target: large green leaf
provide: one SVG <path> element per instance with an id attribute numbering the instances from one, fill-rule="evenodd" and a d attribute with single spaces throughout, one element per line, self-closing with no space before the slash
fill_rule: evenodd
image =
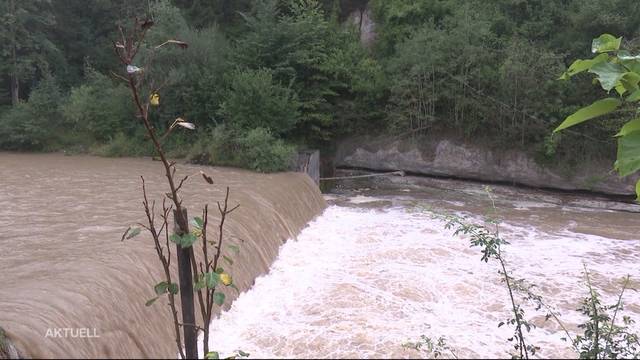
<path id="1" fill-rule="evenodd" d="M 615 167 L 621 176 L 626 176 L 632 174 L 640 169 L 640 131 L 635 131 L 619 138 L 618 143 L 617 161 L 616 162 Z"/>
<path id="2" fill-rule="evenodd" d="M 631 92 L 635 91 L 639 89 L 638 83 L 640 82 L 640 74 L 633 72 L 626 72 L 621 76 L 619 80 L 620 84 L 622 84 L 627 91 Z"/>
<path id="3" fill-rule="evenodd" d="M 619 49 L 621 43 L 622 37 L 617 38 L 612 35 L 608 34 L 603 34 L 592 41 L 592 53 L 601 53 L 606 52 L 615 51 Z"/>
<path id="4" fill-rule="evenodd" d="M 565 119 L 554 131 L 555 132 L 559 131 L 591 119 L 608 113 L 616 109 L 621 104 L 620 100 L 613 98 L 606 98 L 597 101 L 590 105 L 579 110 Z"/>
<path id="5" fill-rule="evenodd" d="M 609 58 L 608 54 L 600 54 L 592 59 L 583 60 L 581 59 L 576 60 L 571 64 L 567 70 L 559 79 L 565 80 L 572 76 L 582 72 L 590 69 L 594 65 L 601 62 L 605 61 Z"/>
<path id="6" fill-rule="evenodd" d="M 640 73 L 640 55 L 634 55 L 636 56 L 631 55 L 626 51 L 623 50 L 618 52 L 618 58 L 619 62 L 629 70 L 638 73 Z"/>
<path id="7" fill-rule="evenodd" d="M 627 72 L 625 68 L 621 65 L 609 62 L 603 62 L 593 65 L 588 72 L 596 74 L 601 85 L 604 90 L 609 91 L 615 87 L 618 82 L 623 76 Z"/>
<path id="8" fill-rule="evenodd" d="M 626 123 L 616 135 L 615 134 L 616 137 L 628 135 L 630 133 L 640 130 L 640 118 L 637 118 Z"/>
<path id="9" fill-rule="evenodd" d="M 636 201 L 639 202 L 640 202 L 640 180 L 638 180 L 638 182 L 636 184 L 636 192 L 637 196 Z"/>
<path id="10" fill-rule="evenodd" d="M 628 96 L 625 100 L 629 102 L 632 102 L 640 100 L 640 90 L 636 90 Z"/>

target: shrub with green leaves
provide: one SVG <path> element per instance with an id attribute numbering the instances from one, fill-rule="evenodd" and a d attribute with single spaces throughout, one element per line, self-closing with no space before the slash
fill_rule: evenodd
<path id="1" fill-rule="evenodd" d="M 293 128 L 300 116 L 299 111 L 300 104 L 294 91 L 288 87 L 279 84 L 274 80 L 272 71 L 267 69 L 257 70 L 237 70 L 231 76 L 230 87 L 225 100 L 221 107 L 220 112 L 225 118 L 227 124 L 243 129 L 250 129 L 258 127 L 266 128 L 277 134 L 284 134 Z"/>
<path id="2" fill-rule="evenodd" d="M 128 90 L 123 84 L 116 84 L 106 76 L 88 68 L 86 83 L 72 90 L 68 100 L 63 106 L 62 111 L 71 131 L 86 133 L 98 141 L 103 142 L 112 139 L 114 133 L 129 132 L 135 127 L 133 108 L 128 94 Z"/>
<path id="3" fill-rule="evenodd" d="M 288 170 L 291 165 L 295 151 L 293 146 L 285 144 L 283 140 L 275 138 L 267 129 L 261 128 L 257 128 L 250 131 L 245 135 L 236 140 L 240 150 L 237 157 L 237 165 L 249 168 L 256 171 L 265 172 L 272 172 Z"/>
<path id="4" fill-rule="evenodd" d="M 580 109 L 568 117 L 555 129 L 554 133 L 598 117 L 609 114 L 616 110 L 626 107 L 632 108 L 633 118 L 624 124 L 616 136 L 618 140 L 617 158 L 614 167 L 621 176 L 628 176 L 640 170 L 640 117 L 638 117 L 640 96 L 640 54 L 634 55 L 625 50 L 620 49 L 622 37 L 617 38 L 609 34 L 603 34 L 592 41 L 592 52 L 597 55 L 590 59 L 580 59 L 573 62 L 568 69 L 559 78 L 565 80 L 585 71 L 594 75 L 594 79 L 609 96 L 596 101 L 590 105 Z M 637 201 L 640 201 L 640 179 L 636 185 Z"/>
<path id="5" fill-rule="evenodd" d="M 222 125 L 212 129 L 206 136 L 201 136 L 194 144 L 188 157 L 192 161 L 197 163 L 222 166 L 232 166 L 246 168 L 261 172 L 271 172 L 284 171 L 290 169 L 295 153 L 295 147 L 287 144 L 281 139 L 276 138 L 268 129 L 259 128 L 243 131 Z"/>
<path id="6" fill-rule="evenodd" d="M 17 150 L 27 149 L 34 150 L 47 150 L 59 143 L 59 134 L 67 129 L 62 129 L 63 125 L 59 104 L 63 101 L 63 94 L 55 78 L 49 75 L 43 78 L 32 92 L 28 102 L 21 102 L 3 114 L 0 120 L 0 149 Z"/>

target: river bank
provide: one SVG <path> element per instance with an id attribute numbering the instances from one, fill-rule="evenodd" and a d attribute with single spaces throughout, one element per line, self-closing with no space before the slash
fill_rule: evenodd
<path id="1" fill-rule="evenodd" d="M 602 159 L 572 168 L 561 165 L 543 165 L 536 161 L 532 153 L 520 150 L 493 149 L 484 144 L 452 137 L 439 136 L 396 139 L 363 136 L 346 139 L 338 143 L 334 163 L 335 167 L 357 168 L 376 171 L 391 171 L 400 170 L 418 175 L 433 176 L 501 183 L 525 185 L 529 187 L 592 192 L 616 195 L 634 195 L 636 183 L 640 175 L 619 178 L 612 170 L 613 160 Z"/>

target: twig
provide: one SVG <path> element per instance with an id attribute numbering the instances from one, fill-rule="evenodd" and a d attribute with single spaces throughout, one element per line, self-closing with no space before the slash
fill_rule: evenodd
<path id="1" fill-rule="evenodd" d="M 165 280 L 168 285 L 172 283 L 170 268 L 170 261 L 164 255 L 162 247 L 160 244 L 160 238 L 161 234 L 157 232 L 155 227 L 154 216 L 150 209 L 147 195 L 144 177 L 141 175 L 143 197 L 144 199 L 143 203 L 145 211 L 149 224 L 149 230 L 152 236 L 157 254 L 163 266 L 165 276 Z M 181 334 L 178 325 L 178 317 L 175 302 L 175 298 L 173 293 L 169 290 L 168 294 L 169 302 L 174 322 L 174 327 L 176 340 L 176 344 L 180 353 L 181 359 L 185 359 L 185 355 L 182 346 Z M 165 209 L 163 216 L 164 225 L 166 225 L 167 219 L 167 213 Z M 163 227 L 168 235 L 167 227 L 163 226 Z M 171 248 L 167 244 L 167 249 Z"/>
<path id="2" fill-rule="evenodd" d="M 628 275 L 627 275 L 624 282 L 623 286 L 618 298 L 613 316 L 611 322 L 611 324 L 609 332 L 607 336 L 607 339 L 611 339 L 611 336 L 614 329 L 615 321 L 617 314 L 621 307 L 622 299 L 624 293 L 628 286 L 630 280 L 630 276 Z"/>

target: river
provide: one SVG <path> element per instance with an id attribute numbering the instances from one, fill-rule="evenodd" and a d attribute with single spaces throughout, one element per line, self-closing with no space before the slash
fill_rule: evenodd
<path id="1" fill-rule="evenodd" d="M 394 179 L 393 183 L 381 185 L 364 181 L 350 184 L 325 196 L 330 206 L 297 237 L 284 244 L 268 275 L 262 277 L 211 325 L 213 336 L 210 347 L 225 354 L 241 349 L 255 357 L 318 358 L 399 358 L 428 357 L 434 355 L 402 347 L 406 342 L 418 340 L 422 334 L 436 340 L 442 336 L 457 357 L 507 357 L 511 346 L 506 339 L 512 336 L 512 329 L 498 324 L 510 317 L 508 295 L 495 264 L 480 261 L 479 248 L 470 248 L 468 238 L 454 235 L 426 209 L 469 217 L 470 221 L 480 222 L 493 207 L 485 185 L 460 181 L 423 179 L 420 186 Z M 640 273 L 640 215 L 638 206 L 611 201 L 602 197 L 558 193 L 493 185 L 490 190 L 501 224 L 502 237 L 510 242 L 503 250 L 513 277 L 526 279 L 560 315 L 561 320 L 573 335 L 585 318 L 576 311 L 580 300 L 587 295 L 583 272 L 583 263 L 589 269 L 595 287 L 600 290 L 607 304 L 615 302 L 624 275 L 633 275 L 631 286 L 638 288 Z M 531 343 L 541 348 L 536 357 L 577 357 L 568 344 L 561 339 L 564 335 L 552 320 L 544 322 L 544 314 L 525 304 L 526 318 L 538 326 L 526 335 Z M 640 294 L 628 290 L 624 296 L 625 314 L 640 321 Z M 444 357 L 454 357 L 445 350 Z"/>
<path id="2" fill-rule="evenodd" d="M 469 238 L 454 235 L 430 211 L 458 214 L 478 223 L 494 207 L 484 184 L 450 180 L 395 178 L 340 183 L 322 198 L 306 176 L 291 173 L 260 175 L 241 170 L 180 165 L 180 175 L 205 171 L 215 178 L 216 186 L 210 187 L 203 181 L 190 182 L 184 195 L 192 216 L 202 204 L 219 200 L 225 186 L 232 186 L 232 200 L 242 205 L 229 221 L 230 234 L 248 239 L 232 273 L 243 294 L 212 323 L 211 347 L 225 355 L 240 349 L 256 357 L 308 358 L 325 357 L 424 357 L 430 355 L 402 347 L 403 343 L 425 337 L 444 338 L 458 357 L 507 357 L 511 328 L 496 326 L 509 317 L 508 296 L 494 262 L 481 262 L 479 249 L 469 247 Z M 152 285 L 158 278 L 158 264 L 148 238 L 122 243 L 120 237 L 126 225 L 142 219 L 139 176 L 144 174 L 154 198 L 161 199 L 164 188 L 160 164 L 146 159 L 109 159 L 81 156 L 0 154 L 0 281 L 0 322 L 21 349 L 34 357 L 168 356 L 174 353 L 169 315 L 161 308 L 146 308 L 143 303 L 153 295 Z M 511 243 L 503 248 L 512 276 L 528 280 L 561 315 L 561 319 L 574 334 L 584 318 L 575 310 L 586 293 L 583 274 L 583 262 L 592 273 L 593 282 L 608 304 L 615 300 L 623 275 L 633 275 L 632 288 L 640 286 L 640 207 L 593 195 L 578 195 L 494 185 L 490 187 L 503 237 Z M 526 338 L 541 348 L 539 356 L 574 357 L 559 328 L 530 306 L 525 306 L 526 317 L 538 326 Z M 98 339 L 54 339 L 44 336 L 50 327 L 97 329 Z M 640 320 L 640 293 L 629 290 L 625 295 L 625 314 Z"/>
<path id="3" fill-rule="evenodd" d="M 59 154 L 22 154 L 0 153 L 0 306 L 0 323 L 23 354 L 31 358 L 167 358 L 176 354 L 171 318 L 164 298 L 147 308 L 144 303 L 155 295 L 152 286 L 162 280 L 161 269 L 150 236 L 144 232 L 132 240 L 121 241 L 122 234 L 128 226 L 144 220 L 140 175 L 145 177 L 150 200 L 157 200 L 156 211 L 160 211 L 162 198 L 167 190 L 162 165 L 149 159 L 112 159 L 87 156 L 63 156 Z M 176 177 L 196 174 L 185 184 L 182 197 L 191 217 L 200 215 L 205 202 L 215 209 L 216 201 L 222 200 L 225 187 L 230 186 L 230 206 L 241 205 L 225 222 L 225 241 L 240 246 L 240 253 L 233 256 L 236 261 L 232 267 L 225 266 L 233 275 L 235 285 L 241 290 L 249 289 L 257 275 L 266 273 L 283 242 L 296 234 L 325 207 L 325 203 L 314 183 L 302 173 L 258 174 L 243 170 L 179 164 Z M 213 178 L 214 185 L 207 184 L 200 175 L 201 170 Z M 209 212 L 211 224 L 217 224 L 217 210 Z M 236 292 L 225 289 L 228 299 L 235 299 Z"/>

